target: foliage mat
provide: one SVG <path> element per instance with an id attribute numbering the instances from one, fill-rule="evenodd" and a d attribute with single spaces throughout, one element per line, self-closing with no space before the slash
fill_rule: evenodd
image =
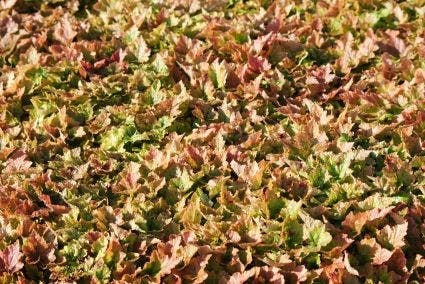
<path id="1" fill-rule="evenodd" d="M 142 0 L 0 0 L 0 283 L 399 283 L 425 283 L 425 1 L 331 0 Z"/>

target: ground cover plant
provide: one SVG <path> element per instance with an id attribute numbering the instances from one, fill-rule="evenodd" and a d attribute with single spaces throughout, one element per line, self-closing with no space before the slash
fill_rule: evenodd
<path id="1" fill-rule="evenodd" d="M 279 0 L 154 0 L 150 1 L 122 0 L 0 0 L 0 283 L 421 283 L 425 283 L 425 95 L 425 0 L 396 1 L 358 0 Z"/>

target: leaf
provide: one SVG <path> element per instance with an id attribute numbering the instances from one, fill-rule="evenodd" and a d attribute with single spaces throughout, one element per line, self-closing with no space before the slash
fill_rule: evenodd
<path id="1" fill-rule="evenodd" d="M 18 0 L 4 0 L 0 1 L 0 10 L 4 10 L 9 9 L 13 7 L 17 1 Z"/>
<path id="2" fill-rule="evenodd" d="M 164 138 L 164 137 L 167 133 L 166 131 L 169 126 L 171 126 L 172 122 L 174 119 L 168 116 L 162 116 L 162 117 L 158 119 L 158 120 L 153 126 L 152 133 L 152 137 L 157 140 L 160 140 Z"/>
<path id="3" fill-rule="evenodd" d="M 6 163 L 6 167 L 3 172 L 10 174 L 24 172 L 29 169 L 32 165 L 31 161 L 27 160 L 27 156 L 22 150 L 18 150 L 8 159 Z"/>
<path id="4" fill-rule="evenodd" d="M 268 202 L 268 207 L 271 219 L 272 218 L 276 218 L 276 217 L 280 212 L 283 207 L 284 209 L 285 204 L 284 200 L 283 200 L 279 198 L 275 198 L 277 199 L 273 199 Z"/>
<path id="5" fill-rule="evenodd" d="M 345 250 L 344 255 L 344 263 L 345 267 L 350 274 L 354 275 L 359 276 L 359 272 L 351 266 L 350 262 L 349 261 L 349 256 L 347 252 Z"/>
<path id="6" fill-rule="evenodd" d="M 227 282 L 227 283 L 231 284 L 235 284 L 244 283 L 246 282 L 252 277 L 258 273 L 258 267 L 255 267 L 248 270 L 241 272 L 236 272 L 231 275 Z"/>
<path id="7" fill-rule="evenodd" d="M 24 265 L 21 261 L 22 254 L 20 251 L 20 246 L 18 241 L 14 242 L 16 243 L 10 245 L 3 250 L 0 254 L 0 272 L 5 271 L 9 273 L 13 273 L 17 272 L 22 269 Z"/>
<path id="8" fill-rule="evenodd" d="M 55 252 L 54 243 L 50 242 L 49 243 L 41 236 L 34 230 L 29 237 L 24 243 L 22 250 L 26 258 L 26 262 L 30 264 L 35 264 L 39 263 L 42 265 L 46 265 L 56 260 Z"/>
<path id="9" fill-rule="evenodd" d="M 126 169 L 121 173 L 121 178 L 115 190 L 118 191 L 123 190 L 127 190 L 134 191 L 141 187 L 140 186 L 137 181 L 141 178 L 140 169 L 141 165 L 139 163 L 131 162 L 130 162 Z"/>
<path id="10" fill-rule="evenodd" d="M 266 71 L 270 70 L 271 66 L 267 60 L 267 59 L 259 57 L 249 56 L 248 59 L 248 69 L 255 73 L 260 74 Z"/>
<path id="11" fill-rule="evenodd" d="M 254 189 L 256 189 L 261 185 L 263 177 L 264 172 L 266 168 L 266 163 L 262 160 L 259 164 L 255 161 L 246 165 L 242 165 L 233 160 L 229 163 L 233 171 L 244 181 L 248 183 L 253 186 Z"/>
<path id="12" fill-rule="evenodd" d="M 221 89 L 225 87 L 227 76 L 227 72 L 226 68 L 225 63 L 224 61 L 220 63 L 219 64 L 218 59 L 216 59 L 210 66 L 209 75 L 210 79 L 211 79 L 215 87 L 216 88 Z"/>
<path id="13" fill-rule="evenodd" d="M 187 204 L 182 211 L 181 213 L 180 211 L 181 217 L 181 222 L 188 228 L 192 228 L 192 226 L 195 226 L 201 223 L 202 217 L 202 213 L 200 209 L 200 198 L 197 194 L 193 194 L 191 198 L 187 201 Z"/>
<path id="14" fill-rule="evenodd" d="M 333 73 L 332 75 L 332 70 L 329 64 L 328 64 L 323 67 L 315 68 L 311 71 L 310 71 L 308 76 L 306 78 L 306 84 L 312 93 L 312 94 L 316 94 L 324 91 L 328 86 L 335 78 L 336 77 Z"/>
<path id="15" fill-rule="evenodd" d="M 167 75 L 169 71 L 167 66 L 162 55 L 158 54 L 156 54 L 155 58 L 152 63 L 153 68 L 156 73 L 163 75 Z"/>
<path id="16" fill-rule="evenodd" d="M 172 269 L 178 265 L 182 261 L 182 257 L 177 254 L 181 244 L 181 236 L 177 236 L 172 238 L 166 243 L 159 243 L 157 249 L 151 254 L 150 261 L 144 265 L 143 273 L 148 274 L 154 276 L 158 279 L 163 275 L 170 274 Z"/>
<path id="17" fill-rule="evenodd" d="M 185 192 L 189 190 L 192 186 L 194 183 L 191 179 L 187 170 L 185 169 L 181 170 L 178 170 L 177 177 L 173 179 L 173 180 L 172 184 L 177 187 L 180 191 Z"/>
<path id="18" fill-rule="evenodd" d="M 405 241 L 404 239 L 407 234 L 408 224 L 409 223 L 405 222 L 404 223 L 393 226 L 386 225 L 385 227 L 378 232 L 378 234 L 377 238 L 380 243 L 385 246 L 389 249 L 401 248 L 405 245 Z"/>
<path id="19" fill-rule="evenodd" d="M 391 212 L 394 207 L 393 206 L 382 209 L 377 208 L 370 210 L 354 214 L 353 212 L 350 212 L 342 223 L 342 226 L 350 231 L 355 231 L 356 235 L 360 233 L 364 225 L 365 225 L 370 222 L 384 217 Z"/>
<path id="20" fill-rule="evenodd" d="M 67 44 L 72 41 L 77 34 L 76 30 L 75 32 L 70 21 L 70 17 L 67 13 L 66 15 L 62 17 L 60 22 L 56 24 L 53 35 L 55 39 L 63 43 L 63 44 Z"/>
<path id="21" fill-rule="evenodd" d="M 264 279 L 266 283 L 270 283 L 283 284 L 285 283 L 285 279 L 283 275 L 281 274 L 279 269 L 276 267 L 272 267 L 264 266 L 259 269 L 258 276 L 254 277 L 259 281 L 263 279 Z"/>
<path id="22" fill-rule="evenodd" d="M 144 265 L 142 273 L 152 276 L 156 276 L 157 274 L 161 272 L 161 268 L 162 268 L 161 264 L 161 260 L 157 257 L 156 258 L 157 253 L 153 253 L 150 261 Z"/>
<path id="23" fill-rule="evenodd" d="M 140 63 L 148 62 L 151 52 L 143 38 L 143 37 L 140 36 L 135 42 L 136 50 L 134 51 L 137 58 Z"/>
<path id="24" fill-rule="evenodd" d="M 383 248 L 377 243 L 375 238 L 364 238 L 357 244 L 358 246 L 358 250 L 360 255 L 368 261 L 375 265 L 380 265 L 388 261 L 392 255 L 392 252 L 384 248 Z"/>
<path id="25" fill-rule="evenodd" d="M 389 259 L 387 263 L 389 268 L 389 270 L 395 271 L 401 275 L 406 274 L 408 273 L 407 266 L 406 268 L 407 261 L 406 257 L 403 251 L 399 248 L 398 247 L 393 253 L 390 259 Z"/>
<path id="26" fill-rule="evenodd" d="M 34 84 L 36 86 L 40 85 L 43 79 L 47 78 L 47 72 L 45 68 L 32 68 L 26 72 L 26 75 Z"/>
<path id="27" fill-rule="evenodd" d="M 293 248 L 294 248 L 303 243 L 304 237 L 304 226 L 297 221 L 293 220 L 289 220 L 285 222 L 284 226 L 285 238 L 285 242 L 288 247 Z"/>
<path id="28" fill-rule="evenodd" d="M 332 240 L 332 236 L 328 231 L 327 233 L 326 229 L 324 225 L 320 225 L 318 226 L 317 226 L 312 229 L 306 229 L 308 236 L 308 240 L 310 245 L 314 247 L 319 248 L 323 247 L 330 243 Z"/>
<path id="29" fill-rule="evenodd" d="M 44 118 L 49 115 L 57 111 L 58 110 L 57 106 L 53 103 L 47 100 L 38 97 L 34 97 L 30 99 L 33 106 L 34 107 L 30 109 L 30 114 L 31 118 L 35 120 L 37 123 L 41 123 Z"/>
<path id="30" fill-rule="evenodd" d="M 65 257 L 67 261 L 71 266 L 74 262 L 74 264 L 77 265 L 77 263 L 80 258 L 84 258 L 87 254 L 87 252 L 78 241 L 74 240 L 72 241 L 66 245 L 64 247 L 60 252 L 61 255 L 65 256 Z"/>
<path id="31" fill-rule="evenodd" d="M 103 257 L 105 261 L 106 264 L 111 268 L 124 258 L 125 254 L 121 251 L 121 246 L 120 242 L 117 239 L 113 238 L 109 241 L 109 244 L 105 252 Z"/>
<path id="32" fill-rule="evenodd" d="M 161 81 L 159 80 L 155 80 L 152 84 L 147 92 L 148 97 L 147 99 L 147 103 L 151 105 L 155 105 L 159 103 L 165 96 L 164 92 L 161 91 Z"/>
<path id="33" fill-rule="evenodd" d="M 107 150 L 116 150 L 119 152 L 123 152 L 125 148 L 123 148 L 125 143 L 124 139 L 126 132 L 126 128 L 124 127 L 113 127 L 113 128 L 104 134 L 102 135 L 101 142 L 101 148 Z"/>
<path id="34" fill-rule="evenodd" d="M 304 221 L 303 230 L 304 239 L 308 241 L 309 245 L 314 248 L 319 249 L 329 244 L 332 240 L 332 235 L 328 232 L 327 232 L 325 224 L 319 220 L 314 219 L 308 215 L 302 212 L 301 217 Z"/>
<path id="35" fill-rule="evenodd" d="M 106 150 L 120 152 L 124 152 L 127 150 L 123 147 L 128 143 L 130 144 L 146 139 L 144 135 L 140 134 L 137 130 L 132 118 L 127 118 L 125 123 L 117 127 L 111 127 L 109 131 L 103 133 L 100 139 L 101 144 L 99 148 Z"/>

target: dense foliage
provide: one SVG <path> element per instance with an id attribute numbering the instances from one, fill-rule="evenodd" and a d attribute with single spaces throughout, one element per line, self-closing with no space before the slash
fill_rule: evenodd
<path id="1" fill-rule="evenodd" d="M 425 283 L 425 0 L 394 1 L 362 0 L 286 0 L 145 0 L 0 0 L 0 283 L 307 283 Z"/>

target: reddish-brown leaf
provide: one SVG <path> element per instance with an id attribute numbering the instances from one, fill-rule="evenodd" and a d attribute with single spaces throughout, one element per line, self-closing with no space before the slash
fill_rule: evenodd
<path id="1" fill-rule="evenodd" d="M 18 271 L 23 268 L 24 264 L 21 261 L 22 254 L 20 251 L 20 246 L 18 241 L 14 242 L 16 243 L 10 245 L 3 250 L 0 254 L 0 272 L 3 271 L 10 273 L 14 273 Z"/>

